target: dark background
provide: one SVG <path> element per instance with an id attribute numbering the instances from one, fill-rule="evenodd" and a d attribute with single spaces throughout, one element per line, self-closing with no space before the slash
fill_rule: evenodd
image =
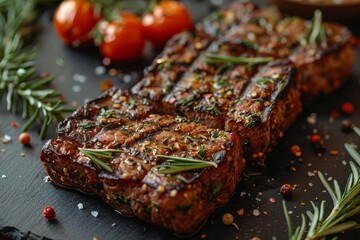
<path id="1" fill-rule="evenodd" d="M 264 240 L 275 236 L 279 239 L 287 239 L 287 229 L 281 203 L 282 198 L 278 193 L 280 186 L 285 183 L 297 184 L 293 199 L 287 202 L 294 223 L 299 224 L 301 214 L 311 208 L 310 201 L 320 204 L 321 199 L 327 200 L 326 208 L 328 213 L 331 207 L 331 202 L 317 176 L 310 176 L 309 172 L 316 170 L 322 171 L 327 177 L 338 179 L 342 187 L 351 169 L 347 162 L 351 159 L 345 152 L 343 144 L 347 142 L 360 145 L 360 138 L 353 133 L 342 133 L 341 128 L 341 120 L 348 119 L 360 127 L 360 52 L 357 48 L 357 57 L 352 76 L 346 84 L 333 94 L 321 98 L 314 104 L 308 107 L 289 130 L 270 158 L 266 169 L 247 169 L 251 173 L 261 173 L 261 176 L 251 176 L 241 181 L 233 198 L 226 206 L 217 209 L 207 222 L 192 239 L 200 239 L 202 235 L 209 239 L 250 239 L 257 236 Z M 16 141 L 21 130 L 11 127 L 11 121 L 17 121 L 21 125 L 25 122 L 19 116 L 5 111 L 5 101 L 2 101 L 0 107 L 0 135 L 9 135 L 13 140 L 7 144 L 0 143 L 0 175 L 6 175 L 6 178 L 0 178 L 0 239 L 5 238 L 6 233 L 15 230 L 5 227 L 15 227 L 21 231 L 11 235 L 19 237 L 27 235 L 37 239 L 36 235 L 57 239 L 116 239 L 171 239 L 176 237 L 171 233 L 133 218 L 124 218 L 96 197 L 57 188 L 43 180 L 46 173 L 39 159 L 39 153 L 45 141 L 39 139 L 36 128 L 31 129 L 32 143 L 31 147 L 24 147 Z M 38 71 L 48 71 L 55 76 L 53 87 L 59 90 L 70 103 L 82 104 L 85 99 L 93 98 L 100 93 L 99 84 L 103 79 L 111 79 L 115 85 L 128 89 L 139 79 L 141 70 L 151 60 L 152 54 L 151 49 L 143 60 L 127 66 L 110 66 L 106 70 L 113 68 L 118 70 L 114 77 L 107 74 L 97 75 L 94 68 L 101 66 L 102 58 L 95 49 L 71 49 L 62 44 L 55 34 L 51 24 L 52 9 L 48 9 L 41 16 L 40 20 L 44 28 L 35 38 L 40 53 L 37 59 Z M 318 157 L 311 148 L 309 137 L 315 130 L 324 137 L 327 150 L 323 157 Z M 207 1 L 187 1 L 196 21 L 207 15 L 212 8 Z M 337 118 L 332 121 L 330 117 L 334 110 L 338 111 L 341 104 L 346 101 L 354 103 L 356 111 L 354 115 Z M 51 223 L 42 217 L 42 210 L 47 205 L 53 205 L 57 214 L 57 221 Z M 221 216 L 227 212 L 232 213 L 240 230 L 238 231 L 232 226 L 222 225 Z M 290 149 L 293 144 L 300 145 L 303 154 L 301 162 L 291 154 Z M 352 231 L 346 235 L 342 235 L 340 239 L 360 239 L 360 232 Z M 307 117 L 314 112 L 317 116 L 316 124 L 307 124 Z M 339 156 L 330 156 L 329 150 L 339 150 Z M 92 210 L 98 211 L 99 215 L 96 219 L 91 215 Z M 55 137 L 54 128 L 49 131 L 48 137 Z M 244 209 L 244 215 L 240 216 L 235 212 L 240 209 Z M 77 209 L 77 203 L 83 203 L 84 210 Z M 260 216 L 252 215 L 255 209 L 259 210 Z M 269 202 L 270 197 L 276 199 L 276 204 Z M 58 64 L 62 59 L 65 64 Z"/>

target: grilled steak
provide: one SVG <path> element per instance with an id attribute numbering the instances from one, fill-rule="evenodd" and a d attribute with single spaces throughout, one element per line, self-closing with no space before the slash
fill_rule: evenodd
<path id="1" fill-rule="evenodd" d="M 167 115 L 157 115 L 151 114 L 143 119 L 135 120 L 126 116 L 113 106 L 115 91 L 111 91 L 106 95 L 85 105 L 59 127 L 59 138 L 47 142 L 43 148 L 41 158 L 52 180 L 60 185 L 99 195 L 102 199 L 123 215 L 130 216 L 134 215 L 141 219 L 169 229 L 179 234 L 189 234 L 199 228 L 216 206 L 226 203 L 232 195 L 245 163 L 243 158 L 240 139 L 236 134 L 209 128 L 205 126 Z M 154 168 L 166 160 L 157 156 L 159 155 L 198 158 L 216 163 L 218 168 L 211 167 L 196 171 L 171 174 L 161 174 Z M 99 168 L 85 155 L 80 152 L 78 148 L 107 149 L 118 149 L 122 152 L 115 153 L 110 160 L 105 160 L 113 171 L 109 172 Z"/>
<path id="2" fill-rule="evenodd" d="M 181 33 L 169 41 L 164 50 L 145 71 L 143 79 L 130 92 L 114 88 L 83 106 L 58 126 L 58 139 L 49 140 L 42 150 L 41 159 L 53 181 L 64 186 L 99 195 L 107 203 L 124 215 L 133 216 L 169 229 L 179 234 L 188 234 L 194 232 L 217 206 L 226 203 L 232 195 L 245 163 L 242 155 L 252 157 L 258 164 L 263 164 L 266 156 L 301 111 L 301 89 L 306 97 L 312 97 L 322 92 L 328 93 L 340 86 L 346 78 L 354 60 L 353 39 L 351 33 L 344 27 L 334 24 L 324 23 L 321 39 L 315 38 L 315 43 L 308 39 L 313 23 L 297 18 L 284 18 L 277 10 L 260 8 L 249 2 L 235 2 L 213 14 L 196 26 L 195 34 Z M 169 166 L 169 160 L 174 157 L 196 158 L 213 164 L 201 169 L 166 174 L 161 171 Z M 96 158 L 85 154 L 84 149 L 107 150 L 110 156 Z M 215 55 L 227 58 L 242 58 L 244 62 L 211 62 L 208 57 Z M 245 60 L 254 58 L 269 59 L 256 65 Z"/>

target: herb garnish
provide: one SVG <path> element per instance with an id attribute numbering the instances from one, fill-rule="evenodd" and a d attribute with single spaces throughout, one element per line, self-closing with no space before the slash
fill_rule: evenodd
<path id="1" fill-rule="evenodd" d="M 332 198 L 333 206 L 331 213 L 324 219 L 325 201 L 322 201 L 319 208 L 312 202 L 313 211 L 307 211 L 306 213 L 310 221 L 309 228 L 306 235 L 306 240 L 325 239 L 326 236 L 336 234 L 359 226 L 359 223 L 350 219 L 360 213 L 360 154 L 349 144 L 345 143 L 345 147 L 348 152 L 355 162 L 351 161 L 350 163 L 351 171 L 343 191 L 342 192 L 337 181 L 333 179 L 333 187 L 321 172 L 318 173 L 319 178 Z M 285 202 L 283 202 L 283 207 L 288 227 L 289 239 L 294 240 L 302 240 L 305 234 L 307 223 L 304 215 L 302 213 L 302 224 L 296 228 L 294 233 L 293 228 Z M 354 130 L 360 137 L 360 129 L 355 126 Z"/>
<path id="2" fill-rule="evenodd" d="M 172 174 L 181 172 L 185 172 L 203 169 L 209 167 L 213 167 L 217 168 L 217 164 L 213 162 L 198 159 L 186 158 L 173 156 L 159 155 L 155 155 L 159 158 L 166 159 L 166 161 L 159 165 L 153 167 L 152 170 L 157 170 L 157 173 L 162 174 Z"/>
<path id="3" fill-rule="evenodd" d="M 193 95 L 190 96 L 186 99 L 183 100 L 179 103 L 183 106 L 187 106 L 186 107 L 193 105 L 194 101 L 195 100 Z"/>
<path id="4" fill-rule="evenodd" d="M 208 64 L 220 64 L 229 63 L 239 65 L 246 65 L 253 66 L 259 64 L 267 63 L 273 60 L 273 58 L 271 57 L 239 57 L 217 54 L 208 53 L 204 55 Z"/>
<path id="5" fill-rule="evenodd" d="M 270 78 L 261 78 L 257 80 L 256 79 L 256 83 L 262 85 L 267 85 L 265 84 L 269 83 L 273 84 L 274 82 L 274 80 Z"/>
<path id="6" fill-rule="evenodd" d="M 87 157 L 99 168 L 105 170 L 109 172 L 113 172 L 113 170 L 108 164 L 104 162 L 101 158 L 106 158 L 108 159 L 113 158 L 115 153 L 119 153 L 123 151 L 122 150 L 114 149 L 99 149 L 83 148 L 79 148 L 80 152 L 84 154 Z"/>
<path id="7" fill-rule="evenodd" d="M 87 130 L 96 126 L 98 125 L 91 123 L 84 123 L 82 124 L 78 124 L 78 127 L 80 127 L 84 129 L 85 130 Z"/>
<path id="8" fill-rule="evenodd" d="M 316 10 L 314 13 L 314 15 L 311 23 L 309 39 L 308 40 L 309 43 L 314 46 L 326 40 L 326 34 L 323 26 L 322 19 L 322 14 L 320 10 Z"/>
<path id="9" fill-rule="evenodd" d="M 213 130 L 211 133 L 211 138 L 214 139 L 218 138 L 221 134 L 221 131 L 219 130 Z"/>
<path id="10" fill-rule="evenodd" d="M 204 155 L 206 154 L 206 150 L 204 146 L 205 145 L 201 145 L 199 148 L 198 153 L 196 155 L 198 158 L 203 159 Z"/>
<path id="11" fill-rule="evenodd" d="M 250 129 L 255 127 L 259 125 L 261 122 L 260 116 L 259 115 L 255 113 L 256 114 L 252 114 L 245 117 L 245 121 L 244 125 L 245 127 Z"/>
<path id="12" fill-rule="evenodd" d="M 308 34 L 309 34 L 307 38 L 303 37 L 302 36 L 299 40 L 300 44 L 304 46 L 304 45 L 311 44 L 312 46 L 316 46 L 319 43 L 326 41 L 326 33 L 323 25 L 322 18 L 322 13 L 320 10 L 316 10 L 312 19 L 310 26 L 308 30 Z"/>
<path id="13" fill-rule="evenodd" d="M 36 72 L 34 60 L 36 53 L 33 49 L 25 47 L 23 37 L 34 29 L 28 24 L 34 21 L 34 13 L 36 1 L 32 0 L 27 1 L 19 0 L 11 1 L 0 1 L 0 48 L 0 100 L 5 97 L 8 111 L 19 112 L 22 105 L 22 118 L 29 118 L 22 128 L 22 132 L 26 130 L 37 122 L 41 123 L 40 138 L 45 137 L 48 128 L 53 122 L 55 118 L 58 121 L 63 120 L 63 114 L 74 110 L 63 107 L 66 103 L 58 98 L 61 94 L 53 89 L 45 87 L 52 81 L 53 77 L 46 77 L 34 78 Z"/>

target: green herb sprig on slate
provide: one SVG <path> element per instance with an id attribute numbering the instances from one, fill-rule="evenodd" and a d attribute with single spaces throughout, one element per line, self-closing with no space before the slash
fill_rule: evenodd
<path id="1" fill-rule="evenodd" d="M 306 214 L 310 220 L 310 224 L 305 237 L 307 223 L 303 214 L 302 217 L 302 224 L 296 228 L 295 233 L 290 218 L 285 202 L 282 202 L 288 228 L 289 239 L 294 240 L 300 240 L 305 238 L 307 240 L 323 239 L 327 236 L 340 233 L 353 228 L 358 228 L 360 223 L 351 218 L 360 214 L 360 155 L 351 145 L 346 143 L 345 148 L 354 160 L 349 163 L 351 170 L 345 186 L 342 192 L 337 180 L 333 180 L 333 186 L 320 171 L 318 174 L 321 181 L 332 198 L 333 206 L 331 213 L 325 218 L 324 214 L 325 210 L 325 201 L 321 202 L 320 207 L 311 202 L 314 211 L 307 211 Z M 355 126 L 354 130 L 360 137 L 360 129 Z"/>
<path id="2" fill-rule="evenodd" d="M 114 149 L 99 149 L 83 148 L 79 148 L 79 151 L 85 155 L 87 157 L 99 168 L 105 170 L 109 172 L 113 172 L 113 169 L 106 163 L 101 159 L 103 158 L 109 159 L 113 158 L 115 153 L 119 153 L 123 151 L 122 150 Z"/>
<path id="3" fill-rule="evenodd" d="M 272 61 L 274 59 L 271 57 L 239 57 L 217 54 L 208 53 L 204 55 L 208 64 L 223 64 L 225 63 L 237 65 L 245 65 L 254 66 L 254 65 L 267 63 Z"/>
<path id="4" fill-rule="evenodd" d="M 201 160 L 197 159 L 187 158 L 172 156 L 160 155 L 156 155 L 156 157 L 164 159 L 166 159 L 166 161 L 159 165 L 152 167 L 152 170 L 155 171 L 160 174 L 171 174 L 183 172 L 187 172 L 192 171 L 199 170 L 210 167 L 214 167 L 217 168 L 217 164 L 213 162 L 209 161 Z"/>
<path id="5" fill-rule="evenodd" d="M 16 0 L 10 1 L 4 0 L 0 0 L 0 101 L 5 100 L 8 111 L 19 112 L 22 105 L 22 118 L 29 120 L 22 126 L 22 131 L 26 131 L 31 126 L 37 122 L 41 125 L 40 136 L 43 138 L 46 134 L 48 128 L 55 119 L 59 121 L 63 119 L 63 114 L 73 110 L 64 107 L 65 102 L 59 99 L 60 93 L 55 90 L 45 87 L 52 81 L 52 77 L 45 77 L 35 78 L 35 66 L 34 59 L 36 55 L 35 50 L 24 46 L 24 41 L 23 36 L 29 33 L 31 26 L 28 25 L 34 18 L 34 14 L 35 6 L 37 1 L 33 0 Z"/>

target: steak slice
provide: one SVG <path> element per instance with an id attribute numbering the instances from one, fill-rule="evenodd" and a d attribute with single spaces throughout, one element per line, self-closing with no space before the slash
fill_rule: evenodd
<path id="1" fill-rule="evenodd" d="M 219 205 L 225 204 L 234 193 L 236 184 L 244 167 L 245 161 L 242 157 L 242 144 L 238 135 L 215 129 L 180 118 L 164 115 L 149 114 L 146 118 L 133 119 L 118 112 L 112 106 L 112 102 L 117 91 L 112 90 L 106 95 L 85 105 L 65 121 L 68 126 L 66 134 L 61 132 L 58 139 L 49 140 L 42 149 L 41 159 L 52 181 L 59 185 L 89 193 L 95 193 L 120 213 L 127 216 L 134 216 L 154 224 L 167 228 L 176 233 L 182 235 L 192 233 L 200 227 L 212 211 Z M 194 171 L 188 171 L 169 174 L 163 174 L 155 167 L 167 160 L 157 155 L 175 156 L 200 159 L 216 163 L 218 168 L 210 167 Z M 117 149 L 122 151 L 114 154 L 111 159 L 101 159 L 112 168 L 112 172 L 100 168 L 85 155 L 78 148 L 105 149 Z M 104 118 L 104 113 L 111 110 L 118 114 L 115 119 L 120 119 L 114 125 L 112 121 L 106 122 L 107 126 L 102 126 L 102 121 L 98 121 L 99 117 Z M 86 129 L 74 127 L 86 120 L 96 126 Z M 115 116 L 110 115 L 107 119 L 111 119 Z"/>
<path id="2" fill-rule="evenodd" d="M 284 132 L 291 124 L 302 110 L 300 98 L 300 91 L 299 76 L 296 69 L 290 61 L 286 60 L 278 60 L 268 64 L 260 69 L 258 73 L 252 77 L 251 82 L 242 97 L 235 102 L 228 114 L 225 125 L 225 130 L 238 133 L 244 140 L 244 152 L 252 157 L 258 164 L 263 165 L 266 156 L 283 136 Z"/>

